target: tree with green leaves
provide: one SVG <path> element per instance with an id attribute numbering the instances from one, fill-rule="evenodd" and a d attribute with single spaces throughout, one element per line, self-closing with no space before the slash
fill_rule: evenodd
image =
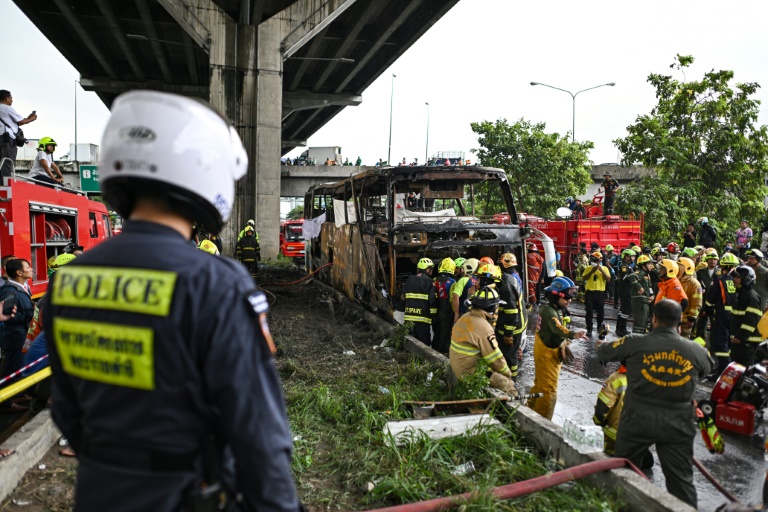
<path id="1" fill-rule="evenodd" d="M 304 205 L 297 205 L 291 210 L 286 214 L 286 219 L 291 220 L 296 220 L 304 218 Z"/>
<path id="2" fill-rule="evenodd" d="M 684 70 L 694 62 L 693 57 L 678 55 L 671 67 L 683 72 L 683 82 L 668 75 L 650 74 L 647 81 L 656 89 L 657 104 L 649 114 L 638 116 L 634 124 L 627 127 L 628 135 L 613 142 L 623 155 L 622 162 L 626 166 L 637 161 L 657 171 L 656 175 L 636 181 L 622 188 L 617 200 L 617 213 L 644 212 L 646 217 L 646 240 L 650 242 L 679 239 L 687 224 L 703 216 L 709 217 L 725 238 L 731 238 L 742 218 L 748 219 L 754 230 L 762 219 L 766 194 L 765 179 L 768 166 L 768 130 L 757 123 L 760 102 L 753 97 L 759 87 L 757 83 L 733 83 L 734 71 L 723 70 L 706 72 L 701 80 L 686 82 Z"/>
<path id="3" fill-rule="evenodd" d="M 588 151 L 594 147 L 592 141 L 571 142 L 569 134 L 562 136 L 556 133 L 546 133 L 546 123 L 533 123 L 522 119 L 510 125 L 505 118 L 494 122 L 486 121 L 471 124 L 472 130 L 478 134 L 479 149 L 472 149 L 478 156 L 481 165 L 504 169 L 508 177 L 518 211 L 544 217 L 554 217 L 557 208 L 563 206 L 566 197 L 582 195 L 592 181 Z M 486 214 L 498 213 L 503 207 L 501 198 L 493 195 L 490 187 L 478 187 L 478 201 Z"/>

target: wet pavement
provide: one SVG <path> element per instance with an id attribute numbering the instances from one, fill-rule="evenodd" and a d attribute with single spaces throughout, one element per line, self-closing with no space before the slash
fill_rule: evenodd
<path id="1" fill-rule="evenodd" d="M 758 419 L 757 432 L 751 436 L 743 436 L 720 430 L 726 445 L 725 453 L 721 455 L 710 454 L 706 449 L 699 433 L 694 442 L 694 455 L 711 474 L 731 493 L 744 504 L 757 504 L 762 502 L 762 487 L 768 466 L 764 454 L 764 441 L 768 430 L 764 419 Z M 603 381 L 618 368 L 618 363 L 601 364 L 596 358 L 595 339 L 575 341 L 571 346 L 575 359 L 574 363 L 563 367 L 559 384 L 558 399 L 552 422 L 562 426 L 564 419 L 581 412 L 590 418 L 593 414 L 595 402 Z M 698 495 L 699 511 L 713 511 L 728 500 L 694 467 L 694 478 Z M 529 341 L 520 374 L 518 387 L 527 392 L 533 382 L 533 337 L 529 329 Z M 578 329 L 585 329 L 583 304 L 574 303 L 571 307 L 573 325 Z M 664 486 L 664 478 L 654 452 L 657 461 L 652 471 L 651 480 L 659 486 Z M 696 395 L 697 400 L 709 398 L 711 384 L 699 385 Z M 605 340 L 615 341 L 615 320 L 606 320 L 612 331 Z M 606 318 L 616 317 L 617 310 L 606 304 Z M 534 315 L 528 325 L 536 324 Z"/>

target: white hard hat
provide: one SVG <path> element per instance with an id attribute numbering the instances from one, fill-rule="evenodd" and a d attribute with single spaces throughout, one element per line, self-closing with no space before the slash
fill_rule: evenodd
<path id="1" fill-rule="evenodd" d="M 101 147 L 100 180 L 105 200 L 124 218 L 129 216 L 137 198 L 149 191 L 162 197 L 176 212 L 200 224 L 210 232 L 218 233 L 231 212 L 234 200 L 235 182 L 247 172 L 248 158 L 238 133 L 223 117 L 206 104 L 194 99 L 162 92 L 139 90 L 122 94 L 114 101 L 111 116 L 104 133 Z"/>

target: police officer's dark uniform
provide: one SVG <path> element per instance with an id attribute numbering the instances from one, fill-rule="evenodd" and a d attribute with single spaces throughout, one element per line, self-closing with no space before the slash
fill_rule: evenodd
<path id="1" fill-rule="evenodd" d="M 615 195 L 616 191 L 619 187 L 617 180 L 613 179 L 610 174 L 605 174 L 604 179 L 601 185 L 605 192 L 605 196 L 603 204 L 603 211 L 604 215 L 609 215 L 613 214 L 615 199 Z"/>
<path id="2" fill-rule="evenodd" d="M 501 266 L 502 272 L 501 282 L 497 285 L 500 298 L 505 304 L 500 307 L 495 332 L 499 347 L 510 369 L 512 379 L 516 381 L 519 368 L 519 360 L 518 353 L 521 346 L 524 321 L 523 310 L 524 312 L 522 289 L 519 282 L 513 275 L 515 271 L 512 261 L 516 264 L 516 258 L 512 260 L 512 253 L 507 253 L 502 256 Z M 508 266 L 503 257 L 510 258 Z"/>
<path id="3" fill-rule="evenodd" d="M 668 492 L 696 508 L 697 501 L 692 468 L 693 444 L 696 433 L 694 410 L 692 400 L 699 379 L 711 371 L 712 364 L 704 348 L 678 334 L 677 328 L 655 324 L 653 332 L 646 335 L 632 335 L 613 342 L 602 343 L 597 351 L 600 361 L 626 361 L 628 385 L 624 400 L 616 442 L 615 456 L 627 458 L 639 466 L 645 452 L 651 445 L 655 444 L 665 478 Z M 678 304 L 675 310 L 679 319 L 682 312 Z"/>
<path id="4" fill-rule="evenodd" d="M 628 334 L 627 326 L 629 318 L 632 312 L 631 297 L 631 284 L 627 277 L 634 272 L 633 264 L 624 260 L 623 257 L 627 251 L 634 252 L 626 248 L 622 253 L 622 259 L 617 270 L 617 295 L 620 305 L 620 311 L 618 315 L 616 334 L 622 336 Z"/>
<path id="5" fill-rule="evenodd" d="M 725 369 L 731 361 L 730 354 L 730 328 L 732 309 L 737 297 L 737 291 L 732 278 L 728 273 L 731 269 L 725 266 L 722 275 L 714 280 L 705 295 L 705 302 L 700 315 L 710 319 L 711 323 L 709 342 L 710 346 L 710 353 L 717 362 L 717 366 L 710 380 L 715 380 Z M 735 256 L 731 254 L 731 259 L 724 255 L 724 261 L 736 260 Z"/>
<path id="6" fill-rule="evenodd" d="M 423 258 L 418 263 L 419 271 L 407 279 L 403 289 L 405 301 L 404 320 L 413 323 L 412 335 L 427 346 L 431 346 L 431 328 L 432 320 L 437 314 L 437 295 L 435 286 L 427 270 L 433 268 L 433 262 L 427 258 Z"/>
<path id="7" fill-rule="evenodd" d="M 642 264 L 637 264 L 638 268 L 636 272 L 627 276 L 628 282 L 631 287 L 631 300 L 633 321 L 632 334 L 645 334 L 647 331 L 647 327 L 650 310 L 650 298 L 652 294 L 650 275 L 644 268 L 651 261 L 647 261 Z"/>
<path id="8" fill-rule="evenodd" d="M 245 229 L 245 233 L 236 244 L 236 257 L 242 263 L 253 278 L 256 278 L 258 274 L 258 262 L 260 259 L 260 248 L 259 243 L 254 234 L 254 230 L 249 227 Z"/>
<path id="9" fill-rule="evenodd" d="M 737 296 L 733 306 L 730 325 L 730 344 L 732 360 L 744 366 L 750 366 L 753 362 L 753 355 L 757 347 L 762 341 L 762 337 L 757 329 L 757 325 L 762 315 L 762 302 L 760 297 L 754 289 L 755 271 L 743 264 L 734 270 L 734 277 L 738 276 L 741 282 L 737 287 Z M 734 340 L 738 340 L 737 344 Z"/>
<path id="10" fill-rule="evenodd" d="M 181 233 L 196 219 L 212 232 L 219 231 L 234 197 L 234 181 L 245 173 L 248 161 L 238 135 L 211 109 L 190 99 L 158 92 L 134 91 L 117 98 L 102 144 L 102 186 L 105 197 L 127 222 L 122 234 L 97 246 L 54 274 L 44 317 L 54 381 L 52 416 L 79 456 L 75 511 L 138 511 L 217 510 L 218 498 L 202 506 L 203 485 L 222 482 L 231 498 L 239 492 L 243 500 L 234 510 L 298 511 L 300 507 L 291 474 L 291 441 L 279 379 L 272 359 L 273 346 L 266 321 L 267 301 L 240 264 L 196 250 Z M 228 182 L 210 185 L 182 155 L 155 156 L 181 140 L 193 125 L 223 149 L 215 155 L 217 173 L 209 179 Z M 135 218 L 149 204 L 163 204 L 185 224 L 181 229 Z M 172 174 L 170 184 L 142 177 L 139 168 L 120 165 L 134 153 L 159 173 Z M 215 187 L 210 196 L 196 196 L 183 183 L 196 180 L 200 191 Z M 134 136 L 145 138 L 131 142 L 129 130 L 142 127 Z M 154 186 L 157 196 L 145 196 Z M 152 153 L 154 139 L 159 147 Z M 124 175 L 114 172 L 120 166 Z"/>

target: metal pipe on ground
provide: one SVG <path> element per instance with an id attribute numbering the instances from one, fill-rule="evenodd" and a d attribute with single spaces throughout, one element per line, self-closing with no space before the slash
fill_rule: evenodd
<path id="1" fill-rule="evenodd" d="M 579 465 L 550 474 L 524 481 L 497 487 L 492 490 L 492 494 L 500 499 L 505 500 L 516 498 L 601 472 L 628 467 L 647 480 L 645 474 L 627 459 L 609 458 Z M 368 512 L 430 512 L 450 509 L 456 506 L 457 500 L 470 499 L 474 493 L 464 493 L 464 494 L 425 501 L 377 509 Z"/>

